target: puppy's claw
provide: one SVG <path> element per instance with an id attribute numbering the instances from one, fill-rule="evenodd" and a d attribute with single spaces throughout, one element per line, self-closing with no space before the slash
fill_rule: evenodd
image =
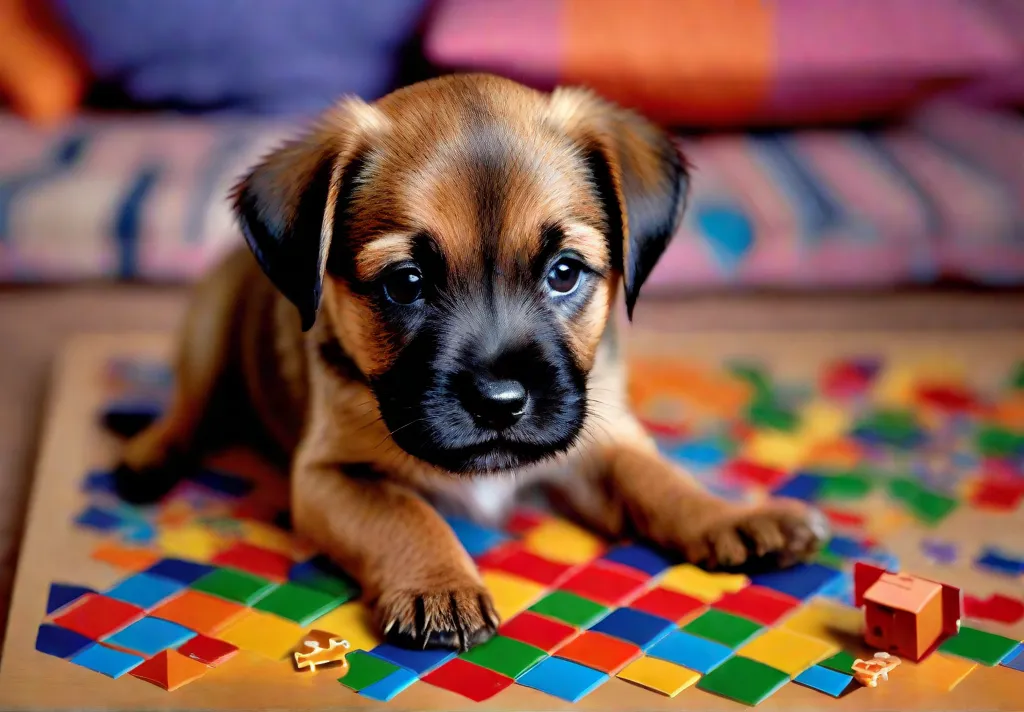
<path id="1" fill-rule="evenodd" d="M 390 621 L 382 627 L 384 637 L 393 644 L 412 649 L 448 648 L 466 650 L 487 640 L 496 632 L 499 622 L 488 593 L 477 585 L 470 587 L 431 592 L 403 590 L 384 593 L 376 604 L 377 620 Z"/>

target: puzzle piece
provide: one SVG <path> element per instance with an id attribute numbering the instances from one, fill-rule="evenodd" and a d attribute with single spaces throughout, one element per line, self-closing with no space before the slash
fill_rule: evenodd
<path id="1" fill-rule="evenodd" d="M 297 671 L 306 670 L 313 672 L 317 667 L 335 664 L 340 664 L 341 677 L 347 674 L 349 666 L 346 656 L 351 649 L 350 643 L 341 637 L 329 632 L 321 630 L 312 630 L 305 634 L 300 642 L 299 647 L 293 654 L 294 665 Z"/>
<path id="2" fill-rule="evenodd" d="M 901 659 L 884 652 L 877 652 L 870 660 L 856 659 L 853 664 L 854 678 L 860 684 L 872 688 L 877 687 L 879 679 L 887 681 L 889 673 L 901 664 Z"/>

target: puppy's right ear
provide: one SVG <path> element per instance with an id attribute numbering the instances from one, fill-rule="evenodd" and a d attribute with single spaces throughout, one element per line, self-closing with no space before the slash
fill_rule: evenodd
<path id="1" fill-rule="evenodd" d="M 384 119 L 377 110 L 357 99 L 347 99 L 326 113 L 303 135 L 286 143 L 263 158 L 233 189 L 231 198 L 243 235 L 261 267 L 275 286 L 299 311 L 304 332 L 313 326 L 319 309 L 325 268 L 331 245 L 336 211 L 343 208 L 337 204 L 348 197 L 339 195 L 345 174 L 353 165 L 369 133 L 382 125 Z"/>

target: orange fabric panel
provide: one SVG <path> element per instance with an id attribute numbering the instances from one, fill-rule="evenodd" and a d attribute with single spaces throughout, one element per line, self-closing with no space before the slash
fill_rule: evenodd
<path id="1" fill-rule="evenodd" d="M 15 112 L 37 124 L 49 124 L 63 119 L 75 112 L 88 84 L 86 72 L 71 43 L 43 0 L 0 0 L 0 96 L 10 103 Z"/>
<path id="2" fill-rule="evenodd" d="M 774 68 L 775 15 L 772 3 L 764 0 L 565 0 L 566 53 L 563 83 L 588 85 L 608 98 L 642 111 L 653 119 L 684 122 L 733 121 L 760 108 L 766 96 Z M 686 103 L 672 98 L 685 93 Z"/>

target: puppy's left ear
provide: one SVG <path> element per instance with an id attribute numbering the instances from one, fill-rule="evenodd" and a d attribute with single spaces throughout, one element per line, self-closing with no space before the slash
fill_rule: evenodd
<path id="1" fill-rule="evenodd" d="M 323 115 L 308 131 L 265 156 L 232 191 L 231 200 L 245 239 L 261 267 L 278 290 L 295 305 L 301 317 L 302 329 L 306 332 L 314 324 L 319 307 L 326 264 L 333 237 L 336 213 L 344 209 L 346 177 L 359 169 L 354 165 L 367 132 L 383 121 L 375 109 L 357 99 L 346 99 Z"/>
<path id="2" fill-rule="evenodd" d="M 560 125 L 579 143 L 604 207 L 613 262 L 623 275 L 627 312 L 630 319 L 641 288 L 679 227 L 685 209 L 689 186 L 688 165 L 667 133 L 645 118 L 605 100 L 588 90 L 576 88 L 561 88 L 554 91 L 550 99 L 551 118 Z"/>

